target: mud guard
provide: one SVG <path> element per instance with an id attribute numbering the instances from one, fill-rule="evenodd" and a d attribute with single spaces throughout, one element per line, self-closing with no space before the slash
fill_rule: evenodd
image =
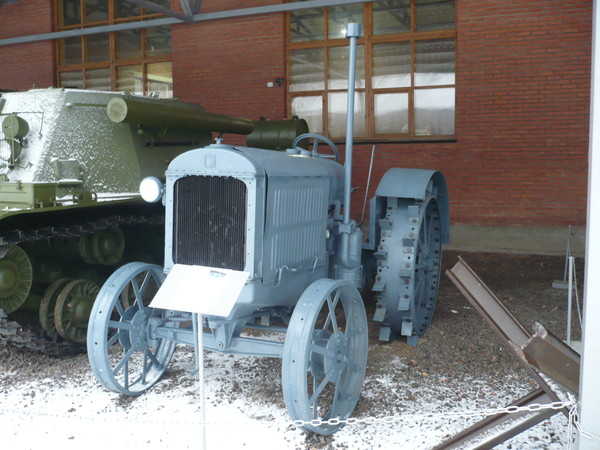
<path id="1" fill-rule="evenodd" d="M 441 238 L 441 243 L 448 243 L 450 239 L 449 203 L 447 186 L 445 178 L 442 172 L 433 170 L 392 168 L 385 173 L 380 182 L 375 195 L 370 201 L 370 219 L 369 242 L 376 250 L 380 234 L 379 219 L 385 216 L 385 198 L 391 197 L 396 198 L 403 198 L 419 200 L 425 200 L 429 194 L 436 198 L 440 208 Z"/>

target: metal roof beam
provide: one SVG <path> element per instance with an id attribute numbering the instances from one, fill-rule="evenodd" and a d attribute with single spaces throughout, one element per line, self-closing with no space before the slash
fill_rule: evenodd
<path id="1" fill-rule="evenodd" d="M 284 12 L 296 11 L 308 9 L 329 7 L 342 5 L 364 3 L 373 3 L 384 0 L 372 0 L 368 2 L 361 0 L 310 0 L 304 1 L 265 6 L 195 14 L 190 22 L 200 22 L 221 19 L 225 19 Z M 94 27 L 32 35 L 4 39 L 0 39 L 0 46 L 28 43 L 72 37 L 97 34 L 109 32 L 137 29 L 185 23 L 185 20 L 174 17 L 168 17 L 144 21 L 139 21 Z M 199 8 L 201 2 L 197 0 L 192 6 Z M 127 0 L 136 2 L 143 0 Z"/>

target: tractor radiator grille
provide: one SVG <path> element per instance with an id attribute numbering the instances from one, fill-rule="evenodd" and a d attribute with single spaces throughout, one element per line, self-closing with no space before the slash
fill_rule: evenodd
<path id="1" fill-rule="evenodd" d="M 190 265 L 198 265 L 236 270 L 244 270 L 245 261 L 247 190 L 246 185 L 241 180 L 231 177 L 205 176 L 188 176 L 177 180 L 174 187 L 173 262 Z"/>

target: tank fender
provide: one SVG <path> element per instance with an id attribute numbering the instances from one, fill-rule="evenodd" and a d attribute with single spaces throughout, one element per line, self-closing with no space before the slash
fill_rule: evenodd
<path id="1" fill-rule="evenodd" d="M 448 243 L 450 226 L 449 215 L 449 204 L 447 184 L 443 173 L 439 171 L 418 169 L 392 168 L 385 173 L 380 182 L 375 195 L 371 200 L 370 215 L 371 224 L 377 224 L 378 219 L 382 217 L 381 206 L 381 199 L 387 197 L 404 198 L 420 200 L 425 200 L 428 195 L 436 196 L 440 211 L 441 235 L 442 243 Z M 371 225 L 371 231 L 370 242 L 375 243 L 377 238 L 376 226 Z M 433 192 L 428 191 L 433 188 Z"/>

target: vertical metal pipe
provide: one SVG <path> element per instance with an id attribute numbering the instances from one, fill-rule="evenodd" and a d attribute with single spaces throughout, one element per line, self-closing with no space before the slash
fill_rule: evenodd
<path id="1" fill-rule="evenodd" d="M 583 450 L 600 449 L 600 443 L 591 436 L 600 437 L 600 384 L 598 380 L 600 369 L 600 328 L 597 323 L 600 318 L 600 256 L 600 71 L 598 67 L 600 60 L 600 11 L 597 0 L 593 0 L 593 13 L 591 95 L 590 132 L 587 215 L 585 276 L 584 320 L 583 329 L 583 346 L 580 382 L 579 414 L 581 427 L 584 432 L 580 432 L 578 441 L 579 449 Z"/>
<path id="2" fill-rule="evenodd" d="M 351 189 L 352 171 L 352 164 L 354 116 L 355 73 L 356 61 L 356 49 L 357 39 L 360 35 L 361 27 L 359 23 L 348 23 L 346 37 L 350 39 L 349 58 L 348 88 L 347 111 L 346 134 L 345 160 L 344 164 L 345 172 L 345 181 L 344 200 L 343 223 L 346 225 L 350 224 Z"/>

